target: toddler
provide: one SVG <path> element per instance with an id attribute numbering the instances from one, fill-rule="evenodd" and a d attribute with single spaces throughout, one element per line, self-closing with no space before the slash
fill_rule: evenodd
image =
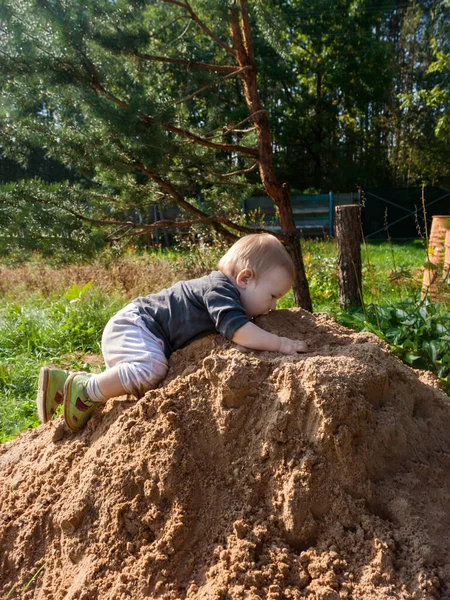
<path id="1" fill-rule="evenodd" d="M 167 375 L 169 355 L 193 339 L 217 332 L 235 343 L 250 349 L 294 354 L 307 351 L 307 343 L 272 334 L 255 325 L 251 319 L 275 309 L 277 301 L 290 290 L 294 277 L 294 266 L 289 255 L 279 240 L 270 234 L 251 234 L 238 240 L 219 261 L 218 270 L 204 277 L 187 281 L 181 281 L 159 293 L 137 298 L 117 313 L 106 325 L 102 338 L 102 352 L 107 369 L 100 374 L 70 373 L 66 370 L 43 367 L 39 377 L 37 401 L 39 418 L 44 423 L 51 419 L 59 404 L 64 403 L 64 419 L 74 432 L 83 428 L 98 405 L 104 403 L 110 398 L 126 394 L 140 397 L 155 387 Z"/>

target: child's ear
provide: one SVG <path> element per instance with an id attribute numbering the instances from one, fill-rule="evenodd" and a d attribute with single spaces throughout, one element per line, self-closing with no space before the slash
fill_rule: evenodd
<path id="1" fill-rule="evenodd" d="M 250 281 L 254 278 L 254 274 L 252 270 L 250 268 L 246 268 L 239 272 L 237 276 L 236 277 L 236 282 L 238 286 L 242 288 L 246 288 Z"/>

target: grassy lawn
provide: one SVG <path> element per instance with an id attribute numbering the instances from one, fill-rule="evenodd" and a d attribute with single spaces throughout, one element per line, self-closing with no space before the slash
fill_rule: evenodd
<path id="1" fill-rule="evenodd" d="M 91 366 L 85 362 L 90 354 L 99 354 L 99 341 L 102 330 L 110 316 L 119 309 L 122 304 L 120 296 L 109 298 L 94 290 L 72 286 L 62 297 L 52 296 L 45 297 L 35 292 L 21 302 L 3 301 L 0 311 L 0 441 L 5 441 L 24 429 L 38 425 L 35 403 L 37 379 L 40 367 L 45 364 L 64 367 L 69 369 L 91 371 Z"/>
<path id="2" fill-rule="evenodd" d="M 100 342 L 102 331 L 109 317 L 130 300 L 138 295 L 155 292 L 179 279 L 199 276 L 212 270 L 223 251 L 206 247 L 188 253 L 160 252 L 140 256 L 131 249 L 123 257 L 113 257 L 106 253 L 94 264 L 52 267 L 39 260 L 14 268 L 0 266 L 0 322 L 0 443 L 10 439 L 25 429 L 38 425 L 35 403 L 37 378 L 41 365 L 48 364 L 72 369 L 95 370 L 101 369 Z M 340 312 L 338 304 L 335 243 L 328 241 L 306 241 L 303 247 L 304 259 L 315 311 L 327 311 L 352 328 L 371 330 L 387 340 L 400 357 L 414 366 L 434 369 L 445 383 L 450 367 L 450 328 L 448 321 L 449 305 L 419 308 L 417 295 L 421 285 L 421 270 L 426 254 L 420 241 L 397 244 L 371 243 L 362 248 L 364 297 L 367 308 L 365 313 L 349 314 Z M 278 304 L 280 309 L 294 306 L 291 293 Z M 372 306 L 383 308 L 384 313 L 379 315 Z M 420 354 L 425 347 L 426 361 Z"/>
<path id="3" fill-rule="evenodd" d="M 361 250 L 363 266 L 363 295 L 366 303 L 377 302 L 392 302 L 399 301 L 414 294 L 420 288 L 422 277 L 421 268 L 425 260 L 425 250 L 420 240 L 399 243 L 373 242 L 362 245 Z M 337 283 L 337 256 L 335 243 L 331 241 L 309 240 L 303 244 L 303 254 L 313 305 L 315 312 L 326 312 L 333 313 L 339 310 Z M 287 308 L 293 306 L 292 293 L 283 300 L 283 307 Z"/>

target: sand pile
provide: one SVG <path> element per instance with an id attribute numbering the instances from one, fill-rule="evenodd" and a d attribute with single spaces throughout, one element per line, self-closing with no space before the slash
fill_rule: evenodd
<path id="1" fill-rule="evenodd" d="M 0 450 L 0 597 L 4 597 L 15 583 L 18 593 L 37 574 L 22 597 L 38 599 L 120 600 L 129 598 L 194 599 L 294 599 L 306 597 L 319 600 L 450 597 L 450 398 L 438 389 L 430 375 L 406 368 L 374 335 L 352 333 L 323 316 L 297 311 L 279 311 L 260 319 L 260 325 L 279 334 L 308 339 L 312 352 L 299 358 L 241 350 L 216 335 L 195 342 L 172 357 L 168 380 L 137 403 L 112 400 L 80 435 L 68 432 L 60 419 L 21 436 Z"/>

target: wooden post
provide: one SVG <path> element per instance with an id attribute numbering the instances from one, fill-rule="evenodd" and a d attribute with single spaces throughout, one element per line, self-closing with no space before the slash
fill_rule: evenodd
<path id="1" fill-rule="evenodd" d="M 362 307 L 362 284 L 361 251 L 360 247 L 361 241 L 361 223 L 360 206 L 354 204 L 337 206 L 335 212 L 336 220 L 335 227 L 338 257 L 338 284 L 339 300 L 342 308 L 355 307 Z"/>

